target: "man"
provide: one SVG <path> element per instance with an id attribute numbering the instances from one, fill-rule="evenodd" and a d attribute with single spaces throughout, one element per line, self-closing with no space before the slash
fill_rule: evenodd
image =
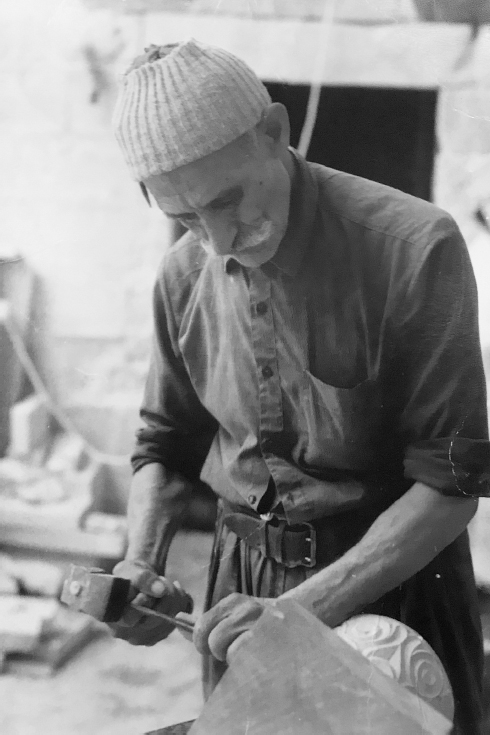
<path id="1" fill-rule="evenodd" d="M 192 41 L 164 47 L 151 47 L 126 73 L 114 117 L 116 134 L 133 176 L 167 216 L 184 224 L 189 231 L 165 253 L 154 291 L 155 339 L 133 463 L 135 472 L 129 499 L 129 549 L 115 572 L 130 579 L 143 600 L 163 597 L 171 613 L 184 609 L 182 590 L 165 579 L 165 558 L 195 481 L 200 477 L 219 495 L 219 511 L 204 614 L 197 622 L 194 641 L 204 656 L 204 692 L 209 693 L 224 671 L 227 656 L 275 597 L 293 598 L 331 627 L 362 611 L 390 615 L 413 627 L 433 646 L 446 668 L 454 690 L 458 731 L 474 735 L 480 731 L 482 656 L 481 632 L 466 527 L 477 509 L 477 497 L 490 494 L 485 385 L 478 336 L 476 290 L 466 247 L 452 218 L 434 206 L 387 187 L 304 161 L 289 145 L 289 121 L 284 106 L 272 103 L 264 86 L 245 64 L 225 51 Z M 173 630 L 133 612 L 118 627 L 119 634 L 134 643 L 152 644 Z"/>

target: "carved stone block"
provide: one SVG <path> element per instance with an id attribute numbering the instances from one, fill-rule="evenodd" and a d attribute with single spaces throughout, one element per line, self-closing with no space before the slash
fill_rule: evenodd
<path id="1" fill-rule="evenodd" d="M 449 735 L 452 723 L 432 707 L 383 673 L 359 651 L 355 650 L 334 632 L 294 602 L 284 601 L 263 614 L 253 629 L 253 633 L 232 655 L 230 667 L 206 704 L 202 713 L 190 730 L 190 735 L 299 735 L 317 735 L 322 732 L 340 735 Z"/>

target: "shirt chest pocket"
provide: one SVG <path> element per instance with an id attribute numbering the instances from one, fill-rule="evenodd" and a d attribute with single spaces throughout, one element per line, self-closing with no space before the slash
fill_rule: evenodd
<path id="1" fill-rule="evenodd" d="M 379 463 L 383 431 L 383 408 L 379 381 L 367 379 L 351 388 L 340 388 L 322 382 L 305 369 L 303 375 L 301 389 L 301 408 L 302 430 L 300 456 L 300 462 L 311 469 L 336 468 L 362 472 L 374 469 Z"/>

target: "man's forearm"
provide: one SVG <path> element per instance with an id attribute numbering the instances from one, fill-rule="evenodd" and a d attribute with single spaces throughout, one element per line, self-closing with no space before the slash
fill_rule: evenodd
<path id="1" fill-rule="evenodd" d="M 351 549 L 341 558 L 295 588 L 282 595 L 281 599 L 294 599 L 331 627 L 339 624 L 402 583 L 422 569 L 444 548 L 462 533 L 477 509 L 477 501 L 473 499 L 446 497 L 422 483 L 417 483 L 378 518 L 358 544 Z"/>
<path id="2" fill-rule="evenodd" d="M 126 560 L 146 564 L 159 574 L 163 575 L 169 547 L 173 537 L 180 526 L 192 489 L 192 484 L 185 478 L 177 473 L 168 471 L 161 464 L 153 463 L 144 466 L 135 473 L 131 486 L 128 504 L 128 515 L 129 540 Z"/>

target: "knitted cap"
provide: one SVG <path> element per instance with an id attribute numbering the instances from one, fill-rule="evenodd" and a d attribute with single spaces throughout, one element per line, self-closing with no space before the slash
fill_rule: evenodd
<path id="1" fill-rule="evenodd" d="M 181 43 L 162 47 L 153 46 L 146 50 L 146 54 L 136 60 L 123 77 L 113 119 L 115 133 L 133 177 L 139 181 L 174 169 L 197 160 L 227 145 L 255 126 L 271 100 L 265 86 L 245 63 L 227 51 L 192 40 Z"/>

